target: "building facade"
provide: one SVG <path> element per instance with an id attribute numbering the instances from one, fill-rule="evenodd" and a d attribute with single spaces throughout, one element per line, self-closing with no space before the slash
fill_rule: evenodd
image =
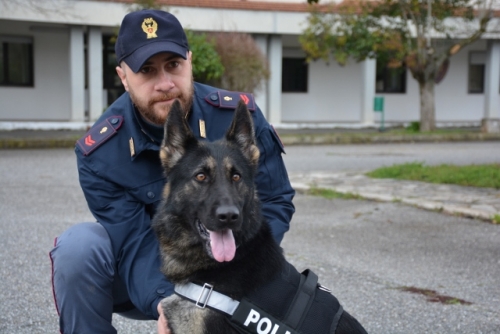
<path id="1" fill-rule="evenodd" d="M 123 90 L 114 73 L 115 63 L 113 42 L 123 16 L 130 10 L 130 1 L 46 0 L 41 8 L 33 5 L 36 1 L 20 0 L 13 4 L 0 0 L 0 108 L 0 128 L 28 128 L 43 124 L 61 128 L 76 128 L 90 125 Z M 372 110 L 375 96 L 384 98 L 384 116 L 386 124 L 404 124 L 419 120 L 420 105 L 418 84 L 407 71 L 391 72 L 378 68 L 375 59 L 359 63 L 352 61 L 342 68 L 332 60 L 328 65 L 323 60 L 305 64 L 305 55 L 299 46 L 298 38 L 305 26 L 308 14 L 306 2 L 281 1 L 191 0 L 169 1 L 168 10 L 178 17 L 184 27 L 196 31 L 237 31 L 251 34 L 269 60 L 271 75 L 263 89 L 255 94 L 257 102 L 270 122 L 279 127 L 332 127 L 336 126 L 349 127 L 375 126 L 380 120 L 381 114 Z M 436 87 L 436 120 L 438 125 L 479 125 L 482 119 L 500 119 L 500 38 L 488 36 L 470 45 L 452 57 L 445 77 Z"/>

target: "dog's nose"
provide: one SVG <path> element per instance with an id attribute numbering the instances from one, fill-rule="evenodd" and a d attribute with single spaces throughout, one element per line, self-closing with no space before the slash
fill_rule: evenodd
<path id="1" fill-rule="evenodd" d="M 230 205 L 232 206 L 222 205 L 224 206 L 219 206 L 216 210 L 215 214 L 220 223 L 226 224 L 235 223 L 238 219 L 239 215 L 239 211 L 237 207 Z"/>

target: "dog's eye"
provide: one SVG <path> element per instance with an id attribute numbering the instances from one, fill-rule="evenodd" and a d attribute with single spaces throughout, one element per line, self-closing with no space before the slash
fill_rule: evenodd
<path id="1" fill-rule="evenodd" d="M 205 181 L 206 179 L 206 174 L 202 173 L 198 173 L 195 177 L 197 181 Z"/>
<path id="2" fill-rule="evenodd" d="M 236 173 L 232 175 L 232 180 L 235 182 L 237 182 L 241 180 L 241 175 Z"/>

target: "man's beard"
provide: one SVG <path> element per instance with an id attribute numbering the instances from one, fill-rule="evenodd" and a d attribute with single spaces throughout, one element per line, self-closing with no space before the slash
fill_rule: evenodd
<path id="1" fill-rule="evenodd" d="M 163 126 L 172 105 L 156 105 L 157 102 L 169 100 L 175 98 L 179 100 L 181 104 L 181 108 L 186 116 L 189 112 L 193 102 L 193 97 L 194 91 L 193 80 L 188 90 L 180 93 L 180 95 L 170 95 L 166 93 L 162 96 L 146 101 L 139 99 L 133 90 L 129 90 L 130 97 L 137 109 L 146 120 L 157 125 Z M 161 113 L 157 111 L 161 109 Z"/>

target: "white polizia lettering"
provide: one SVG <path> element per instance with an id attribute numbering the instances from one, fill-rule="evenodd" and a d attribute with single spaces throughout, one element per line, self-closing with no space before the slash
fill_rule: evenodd
<path id="1" fill-rule="evenodd" d="M 261 319 L 261 314 L 253 309 L 251 309 L 243 325 L 247 327 L 252 323 L 257 324 L 256 329 L 258 334 L 277 334 L 279 329 L 279 324 L 273 324 L 269 318 L 264 317 Z M 291 334 L 288 330 L 283 334 Z"/>
<path id="2" fill-rule="evenodd" d="M 262 318 L 259 322 L 257 326 L 257 330 L 258 334 L 269 334 L 271 329 L 272 325 L 271 321 L 267 318 Z"/>
<path id="3" fill-rule="evenodd" d="M 244 323 L 244 326 L 248 326 L 250 322 L 255 323 L 257 323 L 258 322 L 260 318 L 260 314 L 256 311 L 252 309 L 249 314 L 247 318 Z"/>

